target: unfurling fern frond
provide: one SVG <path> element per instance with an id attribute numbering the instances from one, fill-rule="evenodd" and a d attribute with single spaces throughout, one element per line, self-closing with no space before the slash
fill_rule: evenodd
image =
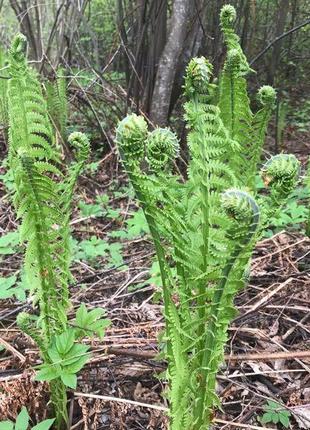
<path id="1" fill-rule="evenodd" d="M 130 114 L 118 124 L 116 140 L 118 144 L 120 150 L 127 162 L 131 162 L 138 163 L 143 157 L 145 152 L 144 143 L 148 133 L 148 129 L 147 124 L 143 117 L 135 114 Z"/>
<path id="2" fill-rule="evenodd" d="M 149 133 L 146 143 L 146 159 L 151 170 L 156 171 L 161 171 L 166 169 L 174 160 L 177 156 L 179 148 L 178 140 L 175 134 L 168 129 L 158 128 Z"/>
<path id="3" fill-rule="evenodd" d="M 252 129 L 250 139 L 250 144 L 248 148 L 249 169 L 253 172 L 257 172 L 257 167 L 260 161 L 261 154 L 264 143 L 268 125 L 275 105 L 276 95 L 276 91 L 270 86 L 265 85 L 261 87 L 258 92 L 258 100 L 262 107 L 254 116 L 252 122 Z M 251 185 L 252 187 L 255 179 L 253 176 Z"/>
<path id="4" fill-rule="evenodd" d="M 248 62 L 244 53 L 243 52 L 239 42 L 239 36 L 235 33 L 234 29 L 234 25 L 236 20 L 237 15 L 234 6 L 230 5 L 231 4 L 227 4 L 222 7 L 220 15 L 220 22 L 222 31 L 224 35 L 224 40 L 228 50 L 236 49 L 239 53 L 241 58 L 241 66 L 240 64 L 241 73 L 244 75 L 253 70 L 249 66 Z"/>
<path id="5" fill-rule="evenodd" d="M 261 175 L 267 189 L 268 189 L 269 193 L 262 202 L 261 204 L 263 208 L 263 222 L 262 227 L 267 227 L 271 217 L 277 216 L 283 206 L 286 202 L 290 194 L 295 188 L 297 184 L 300 171 L 300 163 L 294 155 L 290 154 L 280 154 L 274 156 L 264 164 L 261 170 Z"/>

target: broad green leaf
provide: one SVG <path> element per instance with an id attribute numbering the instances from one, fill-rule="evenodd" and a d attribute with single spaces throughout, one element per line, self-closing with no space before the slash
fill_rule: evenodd
<path id="1" fill-rule="evenodd" d="M 280 419 L 281 424 L 285 427 L 288 428 L 290 424 L 289 416 L 285 414 L 281 413 L 279 417 Z"/>
<path id="2" fill-rule="evenodd" d="M 72 347 L 74 344 L 75 337 L 74 334 L 74 330 L 70 329 L 68 329 L 60 335 L 55 336 L 56 347 L 58 351 L 61 355 L 65 355 Z"/>
<path id="3" fill-rule="evenodd" d="M 38 424 L 33 427 L 32 426 L 32 430 L 49 430 L 54 422 L 56 420 L 54 419 L 47 419 Z"/>
<path id="4" fill-rule="evenodd" d="M 272 422 L 273 416 L 274 415 L 270 412 L 266 412 L 268 413 L 264 413 L 260 420 L 262 422 L 260 423 L 266 424 Z"/>
<path id="5" fill-rule="evenodd" d="M 15 285 L 17 279 L 15 275 L 12 276 L 0 278 L 0 299 L 6 299 L 12 297 L 15 292 L 15 288 L 11 288 Z"/>
<path id="6" fill-rule="evenodd" d="M 14 428 L 14 423 L 8 420 L 6 421 L 4 421 L 0 422 L 0 430 L 13 430 Z"/>
<path id="7" fill-rule="evenodd" d="M 17 231 L 13 231 L 6 234 L 1 237 L 0 238 L 0 254 L 5 255 L 13 254 L 16 253 L 16 248 L 19 244 L 19 234 Z"/>
<path id="8" fill-rule="evenodd" d="M 27 409 L 24 407 L 22 407 L 22 409 L 18 416 L 17 415 L 15 426 L 15 430 L 27 430 L 29 423 L 30 418 L 28 414 Z"/>
<path id="9" fill-rule="evenodd" d="M 73 389 L 75 389 L 77 385 L 77 378 L 76 374 L 64 373 L 62 373 L 61 378 L 62 382 L 67 386 Z"/>
<path id="10" fill-rule="evenodd" d="M 43 366 L 37 373 L 35 377 L 35 380 L 40 381 L 46 381 L 48 382 L 59 377 L 59 371 L 56 367 L 49 365 L 45 365 L 47 366 Z"/>

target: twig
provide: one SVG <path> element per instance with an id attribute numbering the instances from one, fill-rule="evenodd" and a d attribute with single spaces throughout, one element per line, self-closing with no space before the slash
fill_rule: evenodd
<path id="1" fill-rule="evenodd" d="M 150 409 L 158 410 L 159 411 L 167 412 L 170 410 L 167 408 L 162 406 L 144 403 L 131 400 L 127 399 L 119 398 L 108 396 L 91 394 L 78 392 L 72 393 L 77 397 L 83 397 L 95 399 L 100 399 L 105 401 L 109 401 L 121 403 L 130 404 L 136 406 L 144 407 Z M 254 426 L 235 422 L 231 422 L 215 418 L 214 421 L 216 423 L 232 425 L 232 426 L 256 430 L 270 430 L 270 429 L 263 427 Z"/>
<path id="2" fill-rule="evenodd" d="M 285 37 L 289 35 L 303 27 L 309 24 L 310 24 L 310 19 L 307 19 L 307 20 L 295 27 L 286 32 L 281 35 L 277 37 L 271 42 L 250 62 L 250 66 L 251 66 L 261 57 L 276 43 Z"/>
<path id="3" fill-rule="evenodd" d="M 255 311 L 270 300 L 272 297 L 289 284 L 290 284 L 293 279 L 291 278 L 290 278 L 285 281 L 285 282 L 278 285 L 275 289 L 270 291 L 266 293 L 266 291 L 263 292 L 264 296 L 259 300 L 247 311 L 245 313 L 234 319 L 234 322 L 238 321 L 242 319 Z M 272 284 L 269 288 L 269 289 L 273 287 L 273 285 Z"/>
<path id="4" fill-rule="evenodd" d="M 143 407 L 156 410 L 167 412 L 168 408 L 162 406 L 149 404 L 131 400 L 127 399 L 119 398 L 108 396 L 91 394 L 78 392 L 74 392 L 73 394 L 78 397 L 84 397 L 96 399 L 99 399 L 107 401 L 112 401 L 120 403 L 131 404 L 131 405 Z"/>
<path id="5" fill-rule="evenodd" d="M 23 355 L 7 342 L 4 339 L 0 338 L 0 344 L 2 344 L 6 350 L 10 351 L 13 355 L 17 356 L 22 363 L 23 363 L 27 360 L 26 359 Z"/>

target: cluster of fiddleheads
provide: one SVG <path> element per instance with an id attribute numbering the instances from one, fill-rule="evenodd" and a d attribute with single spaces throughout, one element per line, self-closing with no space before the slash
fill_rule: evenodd
<path id="1" fill-rule="evenodd" d="M 68 140 L 75 152 L 76 159 L 66 170 L 62 167 L 60 155 L 48 114 L 47 105 L 42 93 L 41 85 L 34 71 L 28 66 L 26 56 L 27 41 L 23 35 L 19 34 L 14 39 L 8 55 L 9 64 L 8 97 L 9 129 L 9 164 L 14 177 L 15 189 L 14 202 L 17 218 L 21 220 L 20 231 L 21 242 L 26 245 L 24 268 L 30 286 L 33 305 L 39 309 L 39 314 L 22 312 L 17 318 L 17 322 L 21 329 L 36 342 L 40 350 L 43 363 L 36 377 L 49 382 L 57 429 L 63 429 L 68 419 L 66 391 L 67 386 L 74 388 L 76 384 L 76 374 L 89 358 L 88 347 L 76 342 L 84 331 L 92 328 L 101 335 L 107 320 L 100 320 L 102 310 L 88 312 L 84 306 L 78 310 L 76 318 L 79 330 L 72 328 L 66 314 L 70 306 L 68 285 L 71 279 L 70 268 L 69 224 L 74 187 L 89 155 L 89 143 L 87 137 L 81 133 L 72 133 Z"/>
<path id="2" fill-rule="evenodd" d="M 178 153 L 176 136 L 166 129 L 156 129 L 150 133 L 144 118 L 131 114 L 120 122 L 117 128 L 116 139 L 123 162 L 146 216 L 155 245 L 163 283 L 163 294 L 167 349 L 170 414 L 172 430 L 207 430 L 212 422 L 212 411 L 219 402 L 215 393 L 216 374 L 222 361 L 228 326 L 236 311 L 233 303 L 235 295 L 246 284 L 246 274 L 253 247 L 270 217 L 271 212 L 275 213 L 285 202 L 296 183 L 300 165 L 294 156 L 283 154 L 270 158 L 261 169 L 267 191 L 259 194 L 255 187 L 255 178 L 260 160 L 267 127 L 275 100 L 275 92 L 272 87 L 263 86 L 257 94 L 262 107 L 256 114 L 251 111 L 245 76 L 251 71 L 233 28 L 236 14 L 232 5 L 224 5 L 221 14 L 221 25 L 227 47 L 227 57 L 218 87 L 212 81 L 212 65 L 203 57 L 192 59 L 187 67 L 185 81 L 185 118 L 188 130 L 188 145 L 190 157 L 186 182 L 173 171 L 173 160 Z M 176 275 L 172 272 L 171 267 L 176 268 Z"/>

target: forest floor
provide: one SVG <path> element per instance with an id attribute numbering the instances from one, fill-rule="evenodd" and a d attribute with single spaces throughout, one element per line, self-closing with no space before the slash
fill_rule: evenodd
<path id="1" fill-rule="evenodd" d="M 273 424 L 262 425 L 258 419 L 263 413 L 268 400 L 283 403 L 291 413 L 289 429 L 310 429 L 310 423 L 310 252 L 310 239 L 299 234 L 283 231 L 258 243 L 253 256 L 249 285 L 238 296 L 236 302 L 239 314 L 231 324 L 224 363 L 218 376 L 217 391 L 221 399 L 223 410 L 216 413 L 214 429 L 284 428 Z M 84 301 L 89 307 L 104 307 L 112 323 L 103 341 L 95 340 L 91 343 L 92 359 L 79 375 L 77 391 L 69 393 L 70 429 L 156 430 L 168 428 L 165 413 L 167 403 L 162 394 L 166 384 L 157 376 L 165 370 L 165 362 L 155 357 L 158 352 L 158 338 L 164 327 L 161 303 L 155 300 L 159 288 L 150 281 L 135 290 L 136 286 L 149 278 L 148 270 L 151 266 L 154 253 L 150 238 L 145 235 L 134 239 L 122 240 L 122 254 L 125 265 L 118 268 L 107 268 L 105 258 L 98 258 L 95 265 L 84 261 L 74 261 L 73 274 L 77 282 L 71 289 L 72 304 L 75 309 Z M 5 347 L 0 352 L 0 419 L 13 419 L 24 404 L 35 420 L 46 418 L 47 388 L 45 384 L 33 381 L 33 366 L 39 363 L 38 351 L 30 339 L 19 331 L 15 323 L 17 312 L 31 308 L 31 303 L 9 299 L 0 301 L 0 343 Z M 106 193 L 110 196 L 110 205 L 120 211 L 121 217 L 116 221 L 104 216 L 82 216 L 78 210 L 74 210 L 72 226 L 74 237 L 80 240 L 94 236 L 111 242 L 109 231 L 122 228 L 127 215 L 137 209 L 131 196 L 116 197 L 110 191 L 112 185 L 123 185 L 127 182 L 118 165 L 115 154 L 111 152 L 101 160 L 94 175 L 86 174 L 80 180 L 76 202 L 82 200 L 90 204 L 96 202 L 96 196 Z M 16 230 L 17 226 L 7 189 L 0 184 L 0 218 L 1 234 Z M 20 269 L 22 253 L 0 256 L 0 275 L 6 277 Z M 295 154 L 299 152 L 295 141 L 287 144 Z M 143 402 L 142 407 L 135 402 Z"/>

